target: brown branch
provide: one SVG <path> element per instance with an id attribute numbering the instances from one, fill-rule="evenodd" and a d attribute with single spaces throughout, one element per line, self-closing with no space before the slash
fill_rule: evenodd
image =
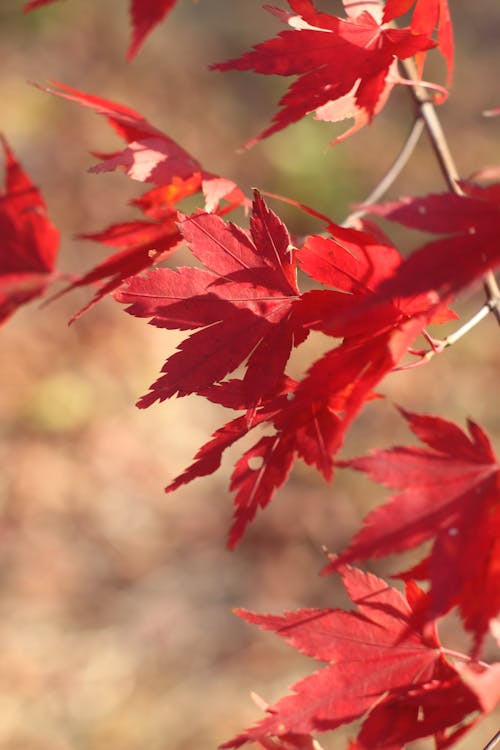
<path id="1" fill-rule="evenodd" d="M 464 192 L 459 183 L 459 174 L 450 150 L 443 130 L 431 97 L 426 89 L 417 83 L 409 88 L 418 112 L 424 123 L 429 136 L 443 175 L 450 190 L 457 195 L 463 196 Z M 500 290 L 493 272 L 488 272 L 484 278 L 484 286 L 489 306 L 500 325 Z M 409 59 L 400 62 L 405 73 L 410 80 L 417 81 L 418 77 L 414 61 Z"/>
<path id="2" fill-rule="evenodd" d="M 411 130 L 395 160 L 379 182 L 375 186 L 370 193 L 354 212 L 353 212 L 342 222 L 342 226 L 350 227 L 356 219 L 361 218 L 368 212 L 370 205 L 380 200 L 397 178 L 404 167 L 410 158 L 419 140 L 424 128 L 424 122 L 422 117 L 418 116 L 414 121 Z"/>
<path id="3" fill-rule="evenodd" d="M 496 734 L 484 748 L 484 750 L 493 750 L 493 749 L 500 741 L 500 731 L 496 733 Z"/>

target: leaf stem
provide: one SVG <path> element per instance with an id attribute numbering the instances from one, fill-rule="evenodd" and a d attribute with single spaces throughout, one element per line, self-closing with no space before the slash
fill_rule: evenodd
<path id="1" fill-rule="evenodd" d="M 342 222 L 342 226 L 347 227 L 352 226 L 356 219 L 361 218 L 368 212 L 370 205 L 380 200 L 397 178 L 404 167 L 410 158 L 419 140 L 424 129 L 424 120 L 420 115 L 415 118 L 410 132 L 395 160 L 382 178 L 375 186 L 370 193 L 354 212 L 353 212 Z"/>
<path id="2" fill-rule="evenodd" d="M 450 190 L 457 195 L 463 196 L 464 192 L 459 183 L 459 174 L 429 92 L 417 83 L 418 76 L 414 61 L 411 59 L 401 61 L 402 68 L 409 79 L 415 81 L 414 85 L 410 87 L 410 91 L 417 108 L 418 114 L 422 119 L 432 144 L 434 152 L 438 161 L 444 178 Z M 493 273 L 489 271 L 484 278 L 484 286 L 488 302 L 488 311 L 492 311 L 500 325 L 500 289 Z"/>
<path id="3" fill-rule="evenodd" d="M 455 651 L 451 649 L 441 647 L 440 651 L 443 655 L 458 659 L 467 663 L 472 663 L 488 669 L 492 666 L 487 663 L 473 658 L 467 655 L 460 652 Z"/>

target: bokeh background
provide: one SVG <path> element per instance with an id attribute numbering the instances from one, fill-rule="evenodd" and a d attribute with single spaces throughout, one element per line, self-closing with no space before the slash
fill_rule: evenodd
<path id="1" fill-rule="evenodd" d="M 66 320 L 88 300 L 88 290 L 67 296 L 42 309 L 35 303 L 19 311 L 0 332 L 0 750 L 210 750 L 261 715 L 250 699 L 252 689 L 271 702 L 314 666 L 273 637 L 241 622 L 230 612 L 234 606 L 273 612 L 307 606 L 344 606 L 347 602 L 335 578 L 318 577 L 324 561 L 321 545 L 340 551 L 384 492 L 360 477 L 342 473 L 331 487 L 300 463 L 270 508 L 261 514 L 235 553 L 224 549 L 232 509 L 227 481 L 236 452 L 231 452 L 219 473 L 166 497 L 161 489 L 191 461 L 193 453 L 226 418 L 224 411 L 193 397 L 139 411 L 134 406 L 180 338 L 127 316 L 113 300 L 105 300 L 69 329 Z M 67 272 L 85 271 L 105 256 L 106 248 L 74 239 L 75 233 L 93 231 L 135 215 L 126 203 L 145 189 L 120 174 L 90 175 L 91 150 L 112 150 L 118 143 L 102 119 L 77 105 L 51 97 L 27 84 L 52 79 L 132 106 L 200 159 L 205 167 L 249 187 L 284 193 L 342 221 L 351 203 L 362 200 L 393 159 L 410 126 L 411 105 L 406 91 L 398 91 L 376 123 L 347 143 L 326 150 L 336 129 L 307 119 L 247 152 L 237 154 L 240 145 L 267 125 L 285 83 L 262 75 L 209 73 L 208 64 L 234 56 L 279 30 L 278 22 L 263 11 L 259 0 L 181 0 L 166 22 L 153 33 L 132 65 L 124 63 L 129 34 L 126 0 L 68 0 L 23 16 L 23 0 L 0 0 L 0 127 L 45 197 L 51 217 L 62 233 L 60 267 Z M 357 421 L 345 445 L 345 456 L 411 439 L 391 403 L 457 420 L 461 425 L 469 415 L 484 426 L 500 451 L 500 411 L 498 407 L 500 333 L 493 319 L 427 367 L 390 376 L 381 389 L 388 399 L 370 404 Z M 483 120 L 481 110 L 499 104 L 497 80 L 500 7 L 495 0 L 452 4 L 457 26 L 457 68 L 452 96 L 440 111 L 463 176 L 500 160 L 499 120 Z M 441 190 L 445 187 L 424 137 L 414 157 L 390 193 L 395 195 Z M 499 727 L 494 715 L 457 746 L 462 750 L 482 748 Z M 287 205 L 272 204 L 296 234 L 319 229 Z M 442 623 L 441 637 L 451 648 L 467 648 L 467 640 L 453 616 Z M 293 373 L 302 372 L 326 344 L 313 336 L 292 364 Z M 481 290 L 474 290 L 456 305 L 464 316 L 481 307 Z M 324 748 L 342 748 L 353 729 L 325 738 Z M 401 560 L 389 560 L 368 568 L 383 574 L 402 568 Z M 329 10 L 339 5 L 332 0 L 318 4 Z M 485 656 L 499 658 L 490 642 Z"/>

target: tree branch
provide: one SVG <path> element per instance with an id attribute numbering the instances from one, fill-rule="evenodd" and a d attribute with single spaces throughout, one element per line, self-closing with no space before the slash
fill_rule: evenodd
<path id="1" fill-rule="evenodd" d="M 347 227 L 352 226 L 355 220 L 362 217 L 368 212 L 370 205 L 380 200 L 397 178 L 404 167 L 410 158 L 420 138 L 424 128 L 424 121 L 421 116 L 417 116 L 414 121 L 410 132 L 404 144 L 396 158 L 381 180 L 377 183 L 370 193 L 354 212 L 353 212 L 342 222 L 342 226 Z"/>
<path id="2" fill-rule="evenodd" d="M 496 733 L 496 734 L 485 747 L 484 750 L 493 750 L 493 749 L 500 741 L 500 731 Z"/>

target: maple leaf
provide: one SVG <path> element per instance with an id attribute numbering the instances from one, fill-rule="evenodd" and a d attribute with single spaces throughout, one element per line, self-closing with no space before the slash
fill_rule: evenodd
<path id="1" fill-rule="evenodd" d="M 500 228 L 500 183 L 482 187 L 461 183 L 470 194 L 462 196 L 451 193 L 430 195 L 422 198 L 404 198 L 398 201 L 371 207 L 370 213 L 418 230 L 435 234 L 446 234 L 446 237 L 429 243 L 414 251 L 408 260 L 387 280 L 379 287 L 379 291 L 390 298 L 394 295 L 407 298 L 430 291 L 437 292 L 442 298 L 453 295 L 461 289 L 471 284 L 500 263 L 500 249 L 497 239 Z"/>
<path id="2" fill-rule="evenodd" d="M 390 304 L 384 301 L 365 310 L 381 281 L 392 275 L 402 262 L 400 255 L 379 232 L 377 237 L 366 231 L 342 228 L 330 223 L 331 238 L 310 236 L 296 255 L 301 268 L 319 283 L 336 287 L 307 292 L 293 303 L 291 325 L 295 340 L 300 343 L 297 331 L 315 329 L 344 340 L 312 366 L 302 381 L 279 381 L 276 391 L 263 399 L 256 410 L 248 401 L 245 379 L 220 382 L 204 388 L 200 368 L 189 367 L 189 376 L 198 386 L 197 392 L 216 403 L 235 409 L 248 409 L 247 414 L 234 420 L 215 432 L 211 440 L 199 450 L 192 465 L 169 484 L 168 492 L 196 478 L 213 472 L 219 467 L 224 450 L 260 424 L 267 422 L 273 433 L 263 437 L 237 460 L 231 479 L 235 510 L 228 545 L 234 547 L 259 508 L 264 508 L 285 481 L 296 457 L 318 468 L 327 481 L 332 478 L 335 452 L 341 447 L 346 429 L 367 400 L 373 399 L 373 389 L 387 373 L 391 371 L 421 330 L 435 314 L 436 300 L 429 302 L 428 297 Z M 282 352 L 283 337 L 280 326 L 276 326 L 274 351 Z M 265 372 L 270 365 L 263 361 L 260 366 Z M 153 309 L 146 307 L 141 312 L 153 314 Z M 242 347 L 239 339 L 230 347 Z M 283 358 L 279 371 L 281 375 L 285 362 Z"/>
<path id="3" fill-rule="evenodd" d="M 58 82 L 51 82 L 54 88 L 37 86 L 42 90 L 90 108 L 106 118 L 111 126 L 127 143 L 127 147 L 121 151 L 111 154 L 100 154 L 101 163 L 91 167 L 89 171 L 94 173 L 109 172 L 122 168 L 131 179 L 143 182 L 148 182 L 161 187 L 175 184 L 175 180 L 188 180 L 198 176 L 200 187 L 205 197 L 207 210 L 214 210 L 222 198 L 226 198 L 232 205 L 246 204 L 246 199 L 234 182 L 204 170 L 198 161 L 174 141 L 132 109 L 115 102 L 89 94 L 84 93 Z"/>
<path id="4" fill-rule="evenodd" d="M 0 323 L 10 317 L 19 306 L 43 294 L 47 286 L 54 278 L 54 267 L 59 245 L 59 233 L 48 218 L 44 201 L 40 193 L 23 170 L 4 138 L 1 138 L 6 162 L 5 171 L 5 190 L 0 191 Z"/>
<path id="5" fill-rule="evenodd" d="M 424 416 L 401 410 L 411 429 L 429 448 L 401 447 L 376 451 L 368 456 L 347 461 L 342 464 L 365 473 L 376 481 L 400 492 L 368 515 L 361 530 L 346 550 L 332 561 L 325 571 L 330 571 L 345 563 L 400 552 L 414 547 L 429 539 L 435 540 L 430 556 L 413 574 L 420 578 L 429 578 L 432 587 L 427 617 L 434 617 L 445 613 L 453 606 L 458 605 L 467 628 L 474 633 L 478 646 L 488 628 L 489 621 L 500 610 L 500 571 L 499 567 L 500 495 L 498 465 L 487 437 L 478 425 L 468 421 L 470 437 L 454 424 L 434 416 Z"/>
<path id="6" fill-rule="evenodd" d="M 275 736 L 304 735 L 330 730 L 368 714 L 354 746 L 371 750 L 394 750 L 415 739 L 433 735 L 443 748 L 447 730 L 463 732 L 465 728 L 452 729 L 473 714 L 483 710 L 475 692 L 462 681 L 459 672 L 446 660 L 433 623 L 415 628 L 415 617 L 427 596 L 412 582 L 406 586 L 406 598 L 379 578 L 344 565 L 340 571 L 347 593 L 359 611 L 344 611 L 337 609 L 307 609 L 276 616 L 237 610 L 236 614 L 265 630 L 273 631 L 301 653 L 328 664 L 293 686 L 294 693 L 281 699 L 269 709 L 269 716 L 220 747 L 237 748 L 247 742 Z"/>
<path id="7" fill-rule="evenodd" d="M 117 103 L 77 91 L 61 84 L 55 84 L 60 90 L 47 88 L 43 90 L 89 107 L 106 117 L 109 123 L 128 144 L 127 149 L 112 155 L 102 156 L 102 163 L 89 171 L 98 172 L 123 168 L 128 176 L 139 181 L 153 182 L 157 186 L 132 202 L 151 220 L 121 223 L 96 233 L 87 233 L 79 236 L 121 249 L 64 288 L 55 298 L 77 287 L 103 282 L 91 301 L 73 317 L 72 322 L 106 295 L 114 291 L 128 278 L 163 260 L 175 250 L 182 238 L 177 226 L 178 214 L 176 205 L 186 197 L 203 192 L 206 211 L 224 212 L 249 203 L 234 182 L 203 170 L 201 164 L 171 139 L 153 126 L 132 109 Z M 223 206 L 219 205 L 223 198 L 227 203 Z"/>
<path id="8" fill-rule="evenodd" d="M 131 202 L 153 220 L 126 222 L 109 226 L 104 231 L 77 235 L 82 239 L 90 240 L 120 249 L 57 293 L 52 299 L 55 299 L 76 288 L 92 284 L 100 285 L 92 299 L 71 318 L 72 323 L 105 296 L 116 290 L 125 280 L 162 261 L 175 251 L 182 240 L 177 224 L 178 212 L 175 206 L 175 202 L 197 191 L 199 187 L 199 181 L 195 176 L 194 180 L 176 181 L 175 185 L 165 188 L 154 188 Z"/>
<path id="9" fill-rule="evenodd" d="M 384 21 L 389 22 L 405 14 L 415 5 L 410 28 L 416 33 L 431 36 L 437 25 L 438 33 L 438 48 L 445 59 L 447 67 L 447 87 L 451 84 L 454 60 L 454 50 L 453 29 L 447 0 L 386 0 L 384 11 Z M 425 52 L 417 55 L 419 70 L 423 68 L 425 57 Z"/>
<path id="10" fill-rule="evenodd" d="M 323 290 L 313 291 L 303 295 L 296 313 L 308 329 L 317 329 L 328 335 L 344 339 L 341 344 L 328 352 L 310 368 L 304 379 L 295 388 L 292 401 L 274 423 L 282 433 L 296 432 L 297 451 L 306 462 L 316 465 L 327 479 L 331 479 L 334 455 L 341 446 L 346 429 L 367 400 L 373 397 L 373 390 L 383 377 L 394 368 L 415 338 L 443 307 L 443 303 L 426 293 L 408 300 L 395 297 L 389 301 L 377 297 L 377 289 L 405 265 L 396 249 L 384 238 L 378 238 L 367 232 L 330 225 L 331 238 L 309 237 L 297 256 L 302 269 L 320 283 L 336 287 L 335 291 Z M 318 429 L 323 419 L 323 429 Z"/>
<path id="11" fill-rule="evenodd" d="M 132 60 L 142 46 L 146 38 L 156 25 L 160 23 L 174 7 L 178 0 L 130 0 L 130 13 L 132 29 L 132 39 L 127 54 L 127 60 Z M 57 0 L 31 0 L 24 5 L 24 12 L 28 12 L 56 1 Z"/>
<path id="12" fill-rule="evenodd" d="M 417 34 L 410 29 L 383 28 L 364 7 L 358 16 L 356 8 L 346 3 L 349 14 L 348 19 L 341 19 L 327 13 L 318 12 L 310 0 L 289 0 L 289 5 L 299 16 L 302 22 L 293 30 L 283 31 L 275 38 L 259 44 L 239 58 L 210 66 L 215 70 L 253 70 L 259 73 L 298 77 L 280 101 L 281 109 L 273 118 L 273 124 L 246 145 L 249 146 L 295 122 L 313 110 L 321 120 L 337 121 L 348 116 L 355 117 L 354 131 L 380 111 L 389 93 L 389 72 L 397 59 L 404 59 L 436 45 L 426 34 Z"/>
<path id="13" fill-rule="evenodd" d="M 185 218 L 180 229 L 192 252 L 209 270 L 194 268 L 158 269 L 147 277 L 132 279 L 125 290 L 116 294 L 119 301 L 133 304 L 126 311 L 140 317 L 149 317 L 154 326 L 183 330 L 200 329 L 182 343 L 175 354 L 168 359 L 163 368 L 164 375 L 151 386 L 151 392 L 139 400 L 139 406 L 146 407 L 155 401 L 202 391 L 225 378 L 248 358 L 244 380 L 246 405 L 253 405 L 273 388 L 281 377 L 294 342 L 294 328 L 290 313 L 299 293 L 295 277 L 295 263 L 287 230 L 275 214 L 269 210 L 261 197 L 256 193 L 250 227 L 250 237 L 233 224 L 225 224 L 219 216 L 201 213 Z"/>
<path id="14" fill-rule="evenodd" d="M 174 177 L 185 179 L 202 170 L 198 161 L 171 139 L 152 125 L 138 113 L 132 109 L 107 99 L 84 93 L 58 82 L 51 82 L 53 88 L 38 86 L 41 90 L 90 108 L 106 118 L 111 126 L 128 144 L 124 150 L 113 154 L 101 155 L 101 163 L 92 167 L 89 171 L 97 173 L 112 171 L 121 167 L 130 178 L 143 182 L 150 182 L 157 185 L 166 185 L 171 183 Z"/>
<path id="15" fill-rule="evenodd" d="M 131 0 L 130 12 L 132 21 L 132 40 L 127 55 L 129 61 L 136 55 L 147 36 L 156 25 L 160 23 L 173 8 L 177 0 Z"/>

